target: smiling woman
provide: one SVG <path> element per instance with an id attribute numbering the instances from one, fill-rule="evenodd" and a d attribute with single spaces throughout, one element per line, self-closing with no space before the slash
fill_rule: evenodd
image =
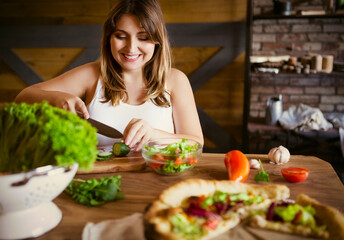
<path id="1" fill-rule="evenodd" d="M 141 150 L 143 144 L 153 138 L 169 137 L 193 139 L 203 144 L 203 135 L 191 87 L 186 75 L 180 71 L 171 67 L 171 51 L 163 16 L 157 0 L 122 0 L 117 2 L 111 10 L 104 24 L 101 44 L 101 55 L 99 61 L 86 64 L 76 68 L 48 81 L 34 85 L 25 89 L 17 96 L 16 101 L 21 102 L 40 102 L 47 99 L 52 105 L 74 112 L 80 111 L 86 119 L 90 117 L 117 129 L 123 133 L 123 141 L 136 151 Z M 98 134 L 98 146 L 103 147 L 112 144 L 121 139 L 111 139 Z"/>

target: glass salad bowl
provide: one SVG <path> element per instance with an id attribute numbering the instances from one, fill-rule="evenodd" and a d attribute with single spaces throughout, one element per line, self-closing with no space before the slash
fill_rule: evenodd
<path id="1" fill-rule="evenodd" d="M 18 173 L 0 175 L 0 239 L 21 239 L 38 237 L 49 231 L 58 225 L 62 218 L 62 213 L 52 200 L 56 198 L 69 184 L 75 175 L 79 165 L 75 163 L 71 167 L 66 168 L 50 165 L 43 166 L 30 171 Z"/>
<path id="2" fill-rule="evenodd" d="M 157 173 L 163 175 L 176 175 L 194 167 L 200 159 L 202 154 L 202 145 L 196 141 L 190 139 L 166 138 L 160 138 L 151 140 L 143 146 L 142 151 L 142 155 L 145 160 L 147 165 L 153 169 Z"/>

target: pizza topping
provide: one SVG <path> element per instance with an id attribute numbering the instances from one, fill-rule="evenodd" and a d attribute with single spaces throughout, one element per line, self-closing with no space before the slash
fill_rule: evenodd
<path id="1" fill-rule="evenodd" d="M 293 224 L 297 224 L 297 222 L 299 222 L 302 215 L 302 211 L 300 209 L 295 215 L 292 221 Z"/>
<path id="2" fill-rule="evenodd" d="M 206 221 L 205 226 L 213 230 L 216 229 L 220 221 L 218 220 L 213 220 L 211 221 L 207 222 Z"/>
<path id="3" fill-rule="evenodd" d="M 174 232 L 180 235 L 185 238 L 190 239 L 196 239 L 201 237 L 205 234 L 204 233 L 202 229 L 196 221 L 190 221 L 186 215 L 184 214 L 176 214 L 174 215 L 169 217 L 169 221 L 172 223 L 173 227 L 173 232 Z"/>
<path id="4" fill-rule="evenodd" d="M 214 208 L 215 207 L 217 212 L 221 215 L 225 214 L 228 208 L 229 208 L 229 205 L 226 201 L 224 204 L 218 203 L 214 204 Z"/>
<path id="5" fill-rule="evenodd" d="M 263 198 L 259 196 L 249 196 L 246 192 L 232 194 L 221 192 L 223 191 L 217 191 L 214 195 L 205 197 L 206 196 L 196 197 L 191 197 L 187 199 L 185 205 L 184 203 L 185 208 L 184 208 L 187 213 L 192 216 L 205 217 L 211 220 L 217 219 L 221 219 L 221 215 L 223 215 L 229 210 L 233 210 L 237 207 L 240 207 L 244 205 L 250 205 L 254 203 L 259 203 L 263 202 Z"/>
<path id="6" fill-rule="evenodd" d="M 276 206 L 276 202 L 272 202 L 274 203 L 271 203 L 268 209 L 266 218 L 268 219 L 266 220 L 272 221 L 273 219 L 274 213 L 274 209 Z"/>
<path id="7" fill-rule="evenodd" d="M 301 225 L 309 227 L 314 230 L 322 229 L 322 230 L 326 229 L 326 225 L 318 226 L 314 217 L 316 213 L 315 209 L 310 205 L 304 207 L 298 204 L 291 204 L 284 202 L 280 203 L 272 202 L 267 212 L 267 220 L 272 221 L 288 222 L 297 225 Z"/>
<path id="8" fill-rule="evenodd" d="M 209 196 L 205 198 L 201 204 L 201 206 L 206 207 L 208 207 L 215 204 L 215 203 L 220 204 L 228 204 L 228 206 L 234 206 L 240 204 L 249 205 L 255 202 L 259 203 L 263 201 L 263 198 L 259 196 L 251 196 L 246 193 L 247 192 L 235 193 L 225 193 L 221 191 L 217 191 L 213 196 Z"/>
<path id="9" fill-rule="evenodd" d="M 200 205 L 196 203 L 191 203 L 189 207 L 187 208 L 186 212 L 191 216 L 206 217 L 206 210 L 204 208 L 200 207 Z"/>

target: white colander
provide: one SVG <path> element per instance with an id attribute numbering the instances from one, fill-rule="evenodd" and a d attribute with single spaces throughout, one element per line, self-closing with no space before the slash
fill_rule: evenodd
<path id="1" fill-rule="evenodd" d="M 0 239 L 19 239 L 37 237 L 45 233 L 55 227 L 62 220 L 62 213 L 52 201 L 55 198 L 67 187 L 75 175 L 79 165 L 75 163 L 70 170 L 55 172 L 52 174 L 40 173 L 33 176 L 33 172 L 27 172 L 5 175 L 0 176 Z M 23 182 L 25 179 L 29 180 Z"/>

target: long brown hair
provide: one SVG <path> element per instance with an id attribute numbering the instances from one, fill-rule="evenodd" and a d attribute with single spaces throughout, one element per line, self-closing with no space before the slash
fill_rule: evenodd
<path id="1" fill-rule="evenodd" d="M 119 0 L 111 10 L 104 24 L 103 29 L 100 63 L 100 74 L 103 82 L 105 102 L 111 101 L 112 105 L 118 105 L 122 98 L 127 95 L 125 85 L 121 73 L 121 67 L 114 59 L 111 52 L 110 39 L 116 28 L 116 23 L 120 17 L 126 14 L 131 14 L 136 16 L 147 33 L 149 39 L 155 43 L 155 50 L 152 58 L 144 67 L 144 75 L 146 83 L 146 96 L 145 101 L 151 99 L 155 105 L 166 107 L 171 106 L 165 95 L 165 84 L 167 74 L 171 67 L 171 51 L 166 28 L 161 9 L 158 0 Z"/>

